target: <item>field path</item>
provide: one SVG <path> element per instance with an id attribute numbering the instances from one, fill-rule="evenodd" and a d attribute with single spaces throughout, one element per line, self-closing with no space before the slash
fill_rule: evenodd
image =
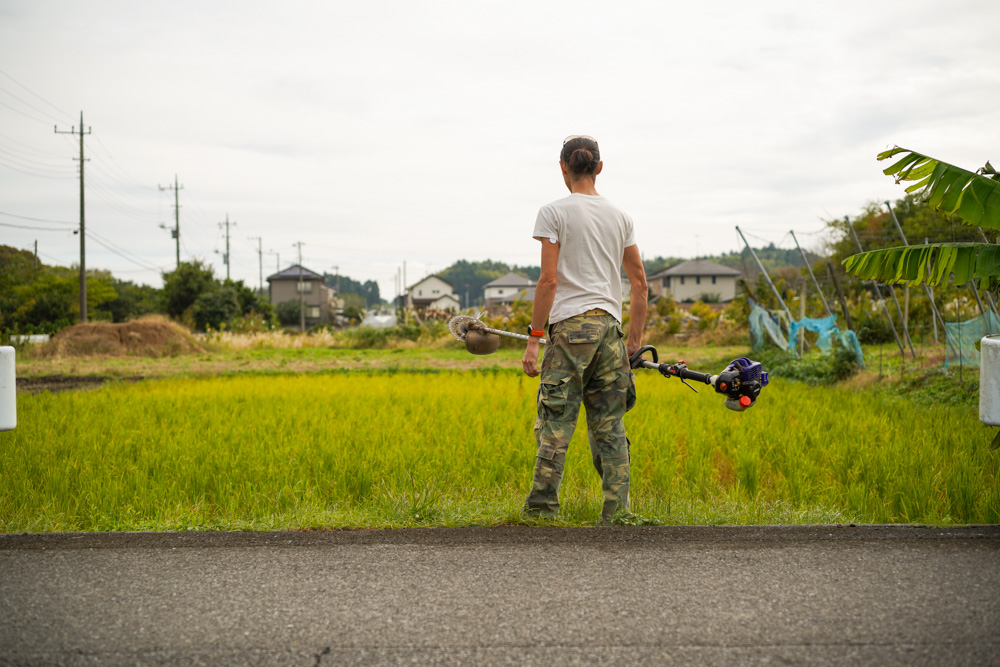
<path id="1" fill-rule="evenodd" d="M 0 664 L 258 664 L 313 665 L 392 663 L 479 664 L 787 664 L 1000 664 L 1000 527 L 804 526 L 800 527 L 486 528 L 274 533 L 164 533 L 0 535 Z"/>

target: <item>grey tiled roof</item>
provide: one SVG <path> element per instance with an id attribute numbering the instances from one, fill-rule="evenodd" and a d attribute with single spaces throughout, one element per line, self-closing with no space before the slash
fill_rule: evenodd
<path id="1" fill-rule="evenodd" d="M 269 282 L 273 280 L 299 280 L 299 265 L 295 264 L 275 274 L 270 275 L 267 279 Z M 323 276 L 303 267 L 302 268 L 302 280 L 324 280 Z"/>
<path id="2" fill-rule="evenodd" d="M 672 276 L 738 276 L 743 275 L 739 271 L 708 260 L 689 260 L 681 263 L 652 275 L 648 278 L 656 278 Z"/>

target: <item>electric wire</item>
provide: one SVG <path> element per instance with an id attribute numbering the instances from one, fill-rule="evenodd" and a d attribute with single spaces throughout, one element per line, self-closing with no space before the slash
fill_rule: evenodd
<path id="1" fill-rule="evenodd" d="M 2 75 L 41 101 L 60 114 L 67 118 L 72 118 L 72 115 L 56 106 L 40 95 L 32 90 L 5 71 L 0 68 L 0 75 Z"/>
<path id="2" fill-rule="evenodd" d="M 93 135 L 96 142 L 105 153 L 113 165 L 116 166 L 119 172 L 126 180 L 139 187 L 152 187 L 142 183 L 134 177 L 122 167 L 97 135 Z"/>
<path id="3" fill-rule="evenodd" d="M 53 228 L 22 225 L 0 222 L 0 226 L 13 228 L 26 229 L 38 231 L 68 232 L 73 231 L 65 228 Z"/>
<path id="4" fill-rule="evenodd" d="M 65 155 L 37 148 L 28 144 L 22 142 L 10 136 L 0 132 L 0 138 L 17 145 L 18 148 L 15 150 L 25 151 L 38 154 L 40 156 L 61 159 L 65 159 Z"/>
<path id="5" fill-rule="evenodd" d="M 145 220 L 138 218 L 134 212 L 117 203 L 106 195 L 104 190 L 93 185 L 89 181 L 86 185 L 86 190 L 96 197 L 112 209 L 124 216 L 137 221 L 148 223 L 154 220 L 154 216 L 147 213 L 140 214 L 150 216 Z"/>
<path id="6" fill-rule="evenodd" d="M 0 165 L 12 171 L 18 172 L 27 175 L 44 178 L 59 180 L 67 180 L 77 178 L 74 174 L 68 173 L 63 175 L 52 173 L 41 173 L 35 170 L 31 170 L 7 163 L 4 157 L 0 155 Z"/>
<path id="7" fill-rule="evenodd" d="M 28 156 L 21 155 L 0 146 L 0 153 L 6 155 L 8 160 L 15 163 L 22 163 L 22 166 L 32 169 L 41 169 L 50 170 L 59 173 L 69 170 L 75 171 L 72 165 L 64 164 L 57 164 L 48 162 L 44 162 Z"/>
<path id="8" fill-rule="evenodd" d="M 92 173 L 87 180 L 86 186 L 94 188 L 103 192 L 105 196 L 126 211 L 131 211 L 132 216 L 137 216 L 144 217 L 159 223 L 162 219 L 158 213 L 135 206 L 127 202 L 113 191 L 112 187 L 103 182 L 100 178 L 95 178 Z"/>
<path id="9" fill-rule="evenodd" d="M 124 259 L 136 265 L 144 268 L 148 270 L 157 271 L 162 269 L 153 266 L 135 257 L 128 251 L 90 230 L 87 236 L 106 249 Z"/>
<path id="10" fill-rule="evenodd" d="M 24 112 L 0 100 L 0 106 L 5 107 L 18 114 L 35 122 L 37 122 L 46 126 L 50 126 L 52 124 L 47 121 L 44 121 L 39 119 Z"/>
<path id="11" fill-rule="evenodd" d="M 26 101 L 16 95 L 2 86 L 0 86 L 0 90 L 30 109 L 50 119 L 53 123 L 57 124 L 65 121 L 57 118 L 49 113 L 38 108 Z"/>
<path id="12" fill-rule="evenodd" d="M 90 240 L 100 245 L 110 252 L 129 262 L 141 267 L 148 271 L 159 272 L 161 269 L 147 265 L 131 258 L 119 252 L 105 243 L 100 239 L 90 234 Z"/>
<path id="13" fill-rule="evenodd" d="M 0 211 L 0 215 L 25 220 L 37 222 L 54 223 L 73 225 L 78 226 L 79 222 L 73 222 L 58 220 L 39 218 L 26 216 Z"/>

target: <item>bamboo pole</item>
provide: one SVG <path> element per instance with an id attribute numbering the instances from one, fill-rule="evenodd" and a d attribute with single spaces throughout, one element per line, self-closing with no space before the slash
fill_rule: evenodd
<path id="1" fill-rule="evenodd" d="M 874 288 L 878 298 L 898 346 L 900 350 L 901 355 L 905 355 L 905 350 L 894 325 L 878 285 L 875 281 L 869 281 Z M 845 221 L 850 232 L 854 240 L 859 252 L 864 252 L 859 240 L 849 219 L 845 217 Z"/>
<path id="2" fill-rule="evenodd" d="M 834 316 L 832 312 L 820 286 L 811 268 L 804 252 L 801 248 L 793 231 L 789 231 L 801 256 L 804 264 L 811 278 L 819 296 L 828 315 L 829 316 Z"/>

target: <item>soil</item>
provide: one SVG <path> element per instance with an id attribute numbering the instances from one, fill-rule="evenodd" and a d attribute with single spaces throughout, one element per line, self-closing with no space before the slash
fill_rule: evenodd
<path id="1" fill-rule="evenodd" d="M 140 377 L 130 377 L 126 378 L 102 376 L 81 376 L 50 375 L 34 377 L 20 377 L 16 378 L 17 393 L 35 394 L 47 391 L 53 393 L 57 392 L 95 388 L 112 381 L 129 381 L 134 382 L 144 379 Z"/>
<path id="2" fill-rule="evenodd" d="M 60 331 L 37 352 L 38 357 L 125 356 L 159 357 L 202 352 L 204 351 L 184 329 L 166 320 L 150 319 L 117 324 L 107 323 L 92 323 L 73 325 Z"/>

